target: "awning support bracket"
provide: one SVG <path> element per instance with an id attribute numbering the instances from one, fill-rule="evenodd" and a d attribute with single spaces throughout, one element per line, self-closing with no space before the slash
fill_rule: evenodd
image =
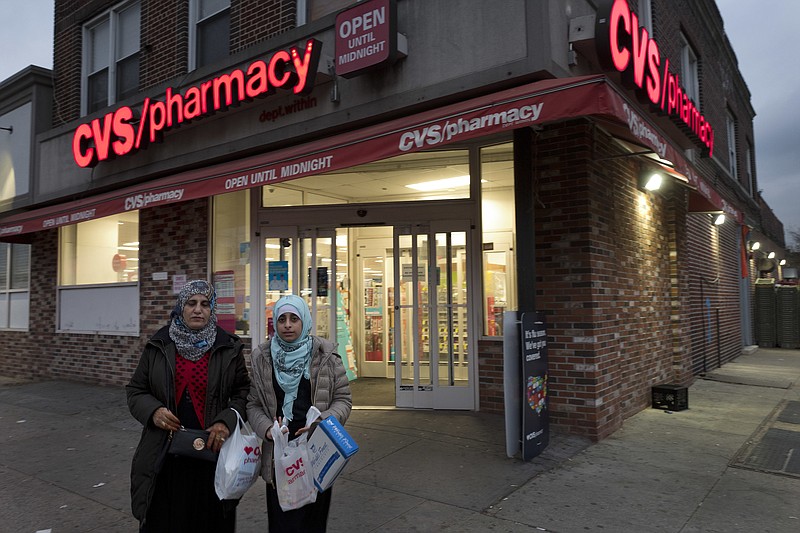
<path id="1" fill-rule="evenodd" d="M 652 150 L 647 150 L 645 151 L 628 153 L 626 154 L 620 154 L 599 158 L 594 159 L 594 161 L 601 161 L 621 158 L 639 156 L 654 154 L 656 153 Z"/>

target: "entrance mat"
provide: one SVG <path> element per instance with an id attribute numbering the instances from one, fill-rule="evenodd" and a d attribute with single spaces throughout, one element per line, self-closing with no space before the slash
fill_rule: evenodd
<path id="1" fill-rule="evenodd" d="M 783 401 L 779 405 L 738 452 L 732 461 L 731 466 L 791 476 L 800 478 L 800 401 Z"/>

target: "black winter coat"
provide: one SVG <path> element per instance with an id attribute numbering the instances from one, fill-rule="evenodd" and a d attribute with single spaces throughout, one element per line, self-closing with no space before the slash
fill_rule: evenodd
<path id="1" fill-rule="evenodd" d="M 169 327 L 163 327 L 146 344 L 137 367 L 126 388 L 128 406 L 131 413 L 143 426 L 141 437 L 132 461 L 131 476 L 131 503 L 133 516 L 141 522 L 146 516 L 155 487 L 155 482 L 168 438 L 169 432 L 156 427 L 152 421 L 152 416 L 159 407 L 166 407 L 175 414 L 177 410 L 175 394 L 175 368 L 176 346 L 169 336 Z M 218 327 L 208 366 L 208 382 L 205 412 L 206 428 L 221 421 L 232 431 L 237 425 L 237 416 L 230 408 L 235 408 L 246 421 L 246 405 L 250 381 L 243 354 L 243 344 L 240 338 Z"/>

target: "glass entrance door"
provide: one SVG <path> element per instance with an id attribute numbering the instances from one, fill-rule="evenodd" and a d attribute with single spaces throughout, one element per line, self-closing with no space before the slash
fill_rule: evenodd
<path id="1" fill-rule="evenodd" d="M 389 291 L 391 270 L 388 263 L 391 259 L 391 237 L 384 239 L 363 239 L 358 242 L 358 252 L 357 257 L 359 278 L 357 285 L 360 291 L 361 300 L 358 304 L 359 318 L 358 324 L 364 335 L 359 335 L 360 360 L 360 376 L 374 378 L 389 378 L 393 376 L 391 345 L 389 331 L 392 310 L 390 306 L 392 298 Z"/>
<path id="2" fill-rule="evenodd" d="M 470 331 L 469 295 L 468 224 L 464 222 L 438 222 L 430 225 L 396 226 L 394 234 L 394 341 L 396 357 L 396 399 L 398 407 L 450 409 L 475 409 L 474 388 L 471 384 L 473 352 Z"/>
<path id="3" fill-rule="evenodd" d="M 274 332 L 272 310 L 275 303 L 281 296 L 288 294 L 296 294 L 304 298 L 308 304 L 314 325 L 311 333 L 336 341 L 336 322 L 335 304 L 337 300 L 335 248 L 335 231 L 320 229 L 299 229 L 295 227 L 286 228 L 268 228 L 261 232 L 263 241 L 265 282 L 265 330 L 268 336 Z"/>
<path id="4" fill-rule="evenodd" d="M 263 253 L 263 301 L 258 304 L 264 311 L 261 327 L 264 335 L 275 333 L 272 311 L 276 301 L 285 294 L 298 294 L 308 302 L 314 322 L 312 333 L 336 342 L 350 379 L 363 380 L 371 389 L 363 406 L 394 405 L 401 407 L 448 409 L 475 409 L 474 364 L 470 302 L 469 224 L 459 221 L 389 227 L 346 228 L 261 227 L 261 249 Z M 373 400 L 379 390 L 380 401 Z"/>

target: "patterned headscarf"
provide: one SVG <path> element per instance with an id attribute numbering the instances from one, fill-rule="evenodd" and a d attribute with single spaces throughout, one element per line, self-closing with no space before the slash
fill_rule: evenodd
<path id="1" fill-rule="evenodd" d="M 191 361 L 198 361 L 213 345 L 216 338 L 216 294 L 212 285 L 204 280 L 191 280 L 183 287 L 178 296 L 176 304 L 170 315 L 171 321 L 169 328 L 169 336 L 175 342 L 179 355 Z M 211 312 L 208 323 L 200 330 L 191 329 L 183 321 L 183 308 L 192 296 L 199 294 L 208 297 Z"/>
<path id="2" fill-rule="evenodd" d="M 288 295 L 280 298 L 275 304 L 273 313 L 276 333 L 272 336 L 270 348 L 272 356 L 274 374 L 279 385 L 284 392 L 283 415 L 287 423 L 293 419 L 293 403 L 297 396 L 298 387 L 302 376 L 310 380 L 310 365 L 313 342 L 309 334 L 312 326 L 312 320 L 308 306 L 304 299 L 295 295 Z M 302 320 L 302 331 L 299 337 L 293 342 L 285 341 L 279 337 L 277 322 L 281 315 L 287 313 L 294 313 Z"/>

